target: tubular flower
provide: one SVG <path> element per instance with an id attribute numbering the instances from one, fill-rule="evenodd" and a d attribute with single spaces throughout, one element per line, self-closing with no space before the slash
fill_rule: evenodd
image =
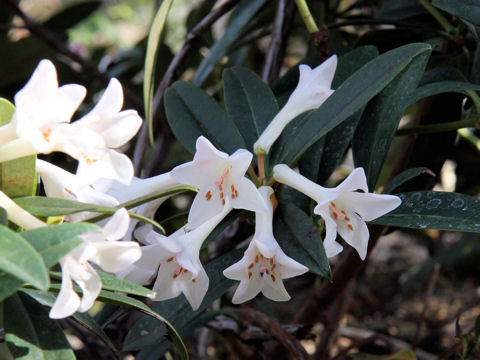
<path id="1" fill-rule="evenodd" d="M 282 280 L 300 275 L 308 271 L 308 268 L 292 259 L 285 254 L 280 247 L 274 237 L 272 225 L 273 215 L 273 208 L 270 198 L 273 194 L 273 189 L 264 185 L 258 189 L 268 206 L 268 212 L 256 212 L 256 226 L 255 233 L 242 259 L 222 272 L 228 278 L 241 281 L 233 297 L 232 302 L 236 304 L 247 301 L 255 297 L 260 291 L 268 298 L 275 301 L 288 301 L 290 297 L 283 284 Z"/>
<path id="2" fill-rule="evenodd" d="M 142 284 L 148 284 L 158 271 L 157 277 L 153 286 L 154 295 L 152 300 L 159 301 L 174 298 L 183 293 L 194 310 L 198 309 L 208 289 L 209 279 L 199 259 L 199 253 L 201 246 L 210 233 L 223 219 L 231 209 L 228 203 L 223 211 L 193 230 L 187 230 L 188 224 L 167 237 L 152 231 L 148 235 L 145 241 L 148 245 L 142 247 L 142 258 L 126 270 L 116 274 L 121 278 Z"/>
<path id="3" fill-rule="evenodd" d="M 199 189 L 190 209 L 188 220 L 189 226 L 195 228 L 207 220 L 222 212 L 228 202 L 234 209 L 244 209 L 252 211 L 265 211 L 266 207 L 255 185 L 244 176 L 252 160 L 252 154 L 246 150 L 240 149 L 230 156 L 218 150 L 204 137 L 200 136 L 196 143 L 196 152 L 192 161 L 175 167 L 171 172 L 171 176 L 180 183 L 191 185 Z"/>
<path id="4" fill-rule="evenodd" d="M 273 175 L 276 180 L 293 188 L 305 194 L 319 203 L 314 209 L 314 213 L 321 216 L 325 220 L 326 234 L 324 244 L 327 256 L 332 258 L 344 249 L 336 240 L 337 233 L 350 245 L 356 249 L 362 260 L 366 257 L 368 245 L 369 231 L 365 221 L 371 221 L 397 208 L 401 204 L 401 200 L 398 196 L 368 193 L 368 186 L 363 168 L 357 168 L 341 183 L 336 188 L 328 189 L 323 187 L 308 180 L 285 165 L 281 164 L 274 167 Z M 312 192 L 317 192 L 327 194 L 320 203 L 317 198 L 311 196 Z"/>
<path id="5" fill-rule="evenodd" d="M 62 270 L 62 283 L 60 292 L 50 312 L 50 318 L 62 318 L 67 317 L 78 311 L 83 312 L 88 310 L 94 303 L 101 289 L 101 283 L 100 278 L 89 262 L 93 262 L 105 271 L 112 272 L 118 272 L 129 266 L 140 258 L 141 252 L 138 243 L 117 241 L 123 237 L 129 225 L 129 217 L 126 209 L 119 209 L 112 217 L 101 232 L 91 232 L 82 235 L 84 242 L 68 254 L 60 259 L 60 263 Z M 73 291 L 73 280 L 82 288 L 83 295 L 82 299 Z"/>
<path id="6" fill-rule="evenodd" d="M 327 98 L 335 91 L 331 89 L 331 84 L 336 71 L 337 61 L 336 55 L 334 55 L 312 70 L 309 66 L 303 64 L 299 66 L 300 78 L 297 86 L 290 96 L 287 102 L 266 128 L 254 145 L 254 152 L 257 154 L 267 154 L 273 144 L 280 135 L 286 125 L 301 113 L 320 107 Z"/>

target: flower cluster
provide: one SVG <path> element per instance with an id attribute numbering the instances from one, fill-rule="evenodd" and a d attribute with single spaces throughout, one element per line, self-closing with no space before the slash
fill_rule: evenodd
<path id="1" fill-rule="evenodd" d="M 61 259 L 62 283 L 60 292 L 50 314 L 51 318 L 60 318 L 91 308 L 101 289 L 101 281 L 92 264 L 121 278 L 144 285 L 153 283 L 153 300 L 159 301 L 173 298 L 183 293 L 194 310 L 200 307 L 209 286 L 209 279 L 199 257 L 202 245 L 219 223 L 235 208 L 255 212 L 255 232 L 241 260 L 224 270 L 224 276 L 240 282 L 233 296 L 233 303 L 241 303 L 252 299 L 260 292 L 273 301 L 285 301 L 290 299 L 282 281 L 309 271 L 307 267 L 286 255 L 275 238 L 273 227 L 276 200 L 274 188 L 262 184 L 258 187 L 245 175 L 252 164 L 253 154 L 242 148 L 229 155 L 215 148 L 209 140 L 202 136 L 197 139 L 193 160 L 173 168 L 170 172 L 147 179 L 133 178 L 133 165 L 128 157 L 116 150 L 130 140 L 138 130 L 142 121 L 134 110 L 121 111 L 123 100 L 122 88 L 118 80 L 112 79 L 96 106 L 79 120 L 71 122 L 72 117 L 85 95 L 85 88 L 75 84 L 58 87 L 54 65 L 45 59 L 39 65 L 28 83 L 15 96 L 15 111 L 10 122 L 0 128 L 0 162 L 28 155 L 61 151 L 78 160 L 77 173 L 73 174 L 43 160 L 37 160 L 36 169 L 41 178 L 47 196 L 79 201 L 105 206 L 119 207 L 127 202 L 168 190 L 183 184 L 197 189 L 186 224 L 169 236 L 162 235 L 150 226 L 137 227 L 138 219 L 131 219 L 125 209 L 118 210 L 100 232 L 83 234 L 83 243 Z M 362 259 L 366 258 L 369 235 L 366 223 L 396 208 L 401 202 L 397 196 L 369 194 L 364 170 L 358 167 L 336 188 L 325 188 L 309 180 L 285 164 L 277 164 L 273 169 L 273 180 L 302 192 L 316 202 L 314 213 L 322 217 L 325 227 L 324 245 L 328 258 L 336 255 L 344 249 L 337 239 L 337 233 L 348 244 L 354 247 Z M 317 108 L 332 94 L 331 84 L 338 60 L 334 56 L 313 70 L 305 65 L 300 65 L 300 81 L 288 101 L 254 145 L 254 153 L 264 156 L 289 122 L 303 112 Z M 27 229 L 46 225 L 26 212 L 0 192 L 0 205 L 7 209 L 10 220 Z M 129 211 L 152 219 L 157 209 L 168 196 L 163 196 L 140 205 Z M 93 217 L 91 213 L 85 212 L 67 216 L 66 221 L 83 221 Z M 83 296 L 79 297 L 73 289 L 73 281 L 80 286 Z"/>

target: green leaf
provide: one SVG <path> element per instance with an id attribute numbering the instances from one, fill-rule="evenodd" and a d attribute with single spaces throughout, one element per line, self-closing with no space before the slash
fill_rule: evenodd
<path id="1" fill-rule="evenodd" d="M 328 279 L 331 279 L 331 272 L 329 264 L 318 229 L 310 217 L 293 204 L 281 202 L 278 210 L 280 217 L 275 218 L 274 227 L 274 235 L 284 252 L 289 256 L 300 263 L 308 267 L 311 272 Z"/>
<path id="2" fill-rule="evenodd" d="M 244 249 L 240 249 L 232 251 L 209 263 L 205 266 L 205 270 L 210 280 L 209 288 L 203 301 L 198 310 L 193 311 L 190 305 L 184 296 L 179 297 L 165 301 L 154 303 L 153 309 L 159 313 L 164 314 L 180 333 L 186 327 L 204 311 L 214 301 L 222 295 L 235 284 L 235 281 L 228 279 L 224 277 L 222 271 L 226 268 L 239 260 L 243 255 Z M 155 354 L 162 355 L 166 350 L 162 347 L 165 341 L 164 336 L 164 331 L 158 327 L 158 323 L 144 316 L 135 324 L 127 335 L 124 342 L 124 351 L 138 350 L 148 345 L 156 347 Z"/>
<path id="3" fill-rule="evenodd" d="M 253 72 L 247 69 L 239 67 L 233 67 L 223 71 L 224 96 L 227 112 L 230 117 L 235 123 L 244 139 L 246 144 L 246 148 L 252 150 L 254 144 L 264 130 L 279 111 L 276 100 L 270 88 Z"/>
<path id="4" fill-rule="evenodd" d="M 14 276 L 19 279 L 29 283 L 38 288 L 44 290 L 48 289 L 49 283 L 49 279 L 46 267 L 40 255 L 29 242 L 20 235 L 12 231 L 4 226 L 0 226 L 0 269 Z"/>
<path id="5" fill-rule="evenodd" d="M 153 144 L 153 123 L 152 104 L 154 92 L 155 76 L 155 72 L 159 46 L 161 43 L 161 38 L 166 21 L 172 2 L 172 0 L 163 0 L 153 20 L 148 37 L 144 68 L 144 75 L 143 90 L 145 113 L 145 118 L 147 122 L 149 131 L 150 140 Z"/>
<path id="6" fill-rule="evenodd" d="M 213 70 L 216 64 L 225 56 L 231 45 L 235 43 L 243 34 L 245 28 L 249 26 L 254 16 L 266 2 L 266 0 L 247 0 L 238 4 L 231 17 L 227 28 L 222 38 L 215 43 L 210 49 L 206 58 L 204 58 L 198 67 L 193 81 L 196 85 L 201 86 Z"/>
<path id="7" fill-rule="evenodd" d="M 16 292 L 18 288 L 20 288 L 24 283 L 24 281 L 20 280 L 17 278 L 5 272 L 1 271 L 0 272 L 0 302 L 1 302 L 8 297 Z"/>
<path id="8" fill-rule="evenodd" d="M 60 258 L 64 256 L 83 242 L 79 235 L 89 232 L 96 231 L 101 231 L 101 228 L 93 224 L 85 223 L 67 223 L 63 224 L 57 224 L 46 227 L 25 231 L 19 234 L 24 238 L 29 241 L 32 246 L 40 253 L 47 268 L 49 268 L 56 264 Z"/>
<path id="9" fill-rule="evenodd" d="M 0 207 L 0 225 L 8 226 L 8 214 L 6 210 L 2 207 Z"/>
<path id="10" fill-rule="evenodd" d="M 347 119 L 364 106 L 364 104 L 380 92 L 404 69 L 418 56 L 430 51 L 430 46 L 422 43 L 413 43 L 390 51 L 381 55 L 369 62 L 345 81 L 324 103 L 320 108 L 312 112 L 303 124 L 297 126 L 296 136 L 290 142 L 288 146 L 278 158 L 277 163 L 284 163 L 293 165 L 305 151 L 309 147 L 332 129 Z"/>
<path id="11" fill-rule="evenodd" d="M 396 0 L 385 0 L 376 14 L 376 18 L 388 19 L 393 20 L 401 20 L 420 15 L 425 14 L 426 12 L 425 8 L 420 4 L 418 0 L 404 0 L 400 1 Z"/>
<path id="12" fill-rule="evenodd" d="M 417 56 L 384 88 L 382 92 L 371 101 L 369 103 L 364 111 L 353 138 L 352 149 L 355 166 L 364 168 L 367 178 L 368 185 L 370 189 L 374 189 L 381 170 L 404 110 L 405 99 L 412 93 L 417 86 L 421 78 L 431 52 L 428 49 Z"/>
<path id="13" fill-rule="evenodd" d="M 10 197 L 15 197 L 32 195 L 35 193 L 37 180 L 35 168 L 36 155 L 28 156 L 0 163 L 0 189 Z M 9 123 L 15 110 L 14 105 L 4 98 L 0 98 L 0 126 Z"/>
<path id="14" fill-rule="evenodd" d="M 247 147 L 238 129 L 232 119 L 229 118 L 215 100 L 202 90 L 191 84 L 184 82 L 176 82 L 173 86 L 168 89 L 165 94 L 165 107 L 168 120 L 173 132 L 178 139 L 191 153 L 195 153 L 195 144 L 198 137 L 202 135 L 209 139 L 216 147 L 228 153 L 232 153 L 238 149 Z"/>
<path id="15" fill-rule="evenodd" d="M 65 199 L 40 196 L 28 196 L 26 197 L 17 198 L 13 200 L 21 207 L 33 215 L 41 217 L 56 216 L 67 215 L 85 211 L 93 211 L 99 207 L 98 205 L 83 203 Z"/>
<path id="16" fill-rule="evenodd" d="M 364 108 L 362 108 L 328 133 L 323 146 L 323 151 L 320 155 L 320 161 L 316 162 L 318 157 L 317 150 L 315 144 L 310 147 L 301 158 L 299 164 L 300 169 L 306 170 L 307 165 L 309 167 L 313 165 L 313 177 L 308 177 L 312 180 L 319 183 L 325 182 L 341 161 L 350 143 Z M 357 70 L 373 59 L 378 56 L 378 52 L 373 46 L 363 46 L 347 53 L 339 57 L 337 69 L 332 85 L 334 89 L 340 85 Z M 313 157 L 313 159 L 308 160 L 312 165 L 305 164 L 308 157 Z"/>
<path id="17" fill-rule="evenodd" d="M 143 296 L 147 296 L 153 294 L 152 290 L 149 289 L 135 283 L 128 281 L 120 279 L 112 275 L 102 271 L 97 270 L 102 282 L 102 289 L 121 292 L 123 293 L 136 295 Z"/>
<path id="18" fill-rule="evenodd" d="M 401 205 L 393 211 L 371 222 L 375 224 L 421 229 L 431 229 L 472 232 L 480 232 L 480 200 L 462 194 L 446 192 L 424 191 L 417 191 L 398 194 L 402 201 Z"/>
<path id="19" fill-rule="evenodd" d="M 88 315 L 88 313 L 81 313 L 77 312 L 72 315 L 73 318 L 83 326 L 97 335 L 114 354 L 118 357 L 119 353 L 116 347 L 102 329 L 95 321 L 95 320 Z M 56 300 L 56 295 L 50 292 L 45 292 L 37 290 L 31 289 L 22 289 L 21 291 L 28 295 L 44 306 L 52 307 Z"/>
<path id="20" fill-rule="evenodd" d="M 5 300 L 4 307 L 5 339 L 10 350 L 15 359 L 34 360 L 53 360 L 60 359 L 64 360 L 75 359 L 74 354 L 62 330 L 56 321 L 50 319 L 46 311 L 41 304 L 38 303 L 29 296 L 21 293 L 12 296 Z"/>
<path id="21" fill-rule="evenodd" d="M 471 23 L 475 25 L 480 25 L 480 3 L 476 0 L 433 0 L 433 5 L 451 14 L 466 20 Z"/>
<path id="22" fill-rule="evenodd" d="M 422 174 L 428 174 L 432 176 L 436 176 L 427 168 L 423 167 L 415 167 L 417 168 L 408 169 L 402 172 L 393 178 L 385 187 L 382 192 L 384 194 L 389 194 L 402 185 L 408 181 Z"/>
<path id="23" fill-rule="evenodd" d="M 441 93 L 454 92 L 465 94 L 467 90 L 480 90 L 480 85 L 473 84 L 468 82 L 456 81 L 442 81 L 425 85 L 418 88 L 406 99 L 405 105 L 408 106 L 424 98 L 439 94 Z"/>

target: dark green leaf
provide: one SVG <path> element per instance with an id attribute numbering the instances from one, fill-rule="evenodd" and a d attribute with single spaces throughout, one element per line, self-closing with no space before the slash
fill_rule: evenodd
<path id="1" fill-rule="evenodd" d="M 421 78 L 430 55 L 430 51 L 425 51 L 417 56 L 385 87 L 383 91 L 372 100 L 367 106 L 358 125 L 357 130 L 354 135 L 352 147 L 355 166 L 364 168 L 367 178 L 368 185 L 370 189 L 374 189 L 392 140 L 404 111 L 404 106 L 406 98 L 412 93 L 417 86 Z"/>
<path id="2" fill-rule="evenodd" d="M 225 102 L 228 114 L 235 123 L 244 139 L 248 150 L 252 150 L 255 142 L 274 117 L 278 112 L 278 106 L 275 98 L 269 87 L 253 72 L 247 69 L 238 67 L 235 67 L 225 70 L 223 74 L 224 94 Z"/>
<path id="3" fill-rule="evenodd" d="M 72 28 L 77 24 L 88 17 L 96 10 L 97 10 L 102 3 L 101 1 L 83 1 L 83 2 L 72 5 L 65 8 L 45 22 L 42 25 L 48 29 L 48 30 L 61 33 L 66 31 Z"/>
<path id="4" fill-rule="evenodd" d="M 102 289 L 113 291 L 118 291 L 123 293 L 143 296 L 147 296 L 152 294 L 152 290 L 149 289 L 135 283 L 128 281 L 120 279 L 110 274 L 97 270 L 102 282 Z"/>
<path id="5" fill-rule="evenodd" d="M 382 194 L 389 194 L 406 182 L 422 174 L 428 174 L 432 176 L 436 176 L 427 168 L 421 167 L 409 169 L 402 172 L 395 177 L 387 184 L 383 190 Z"/>
<path id="6" fill-rule="evenodd" d="M 198 137 L 202 135 L 209 139 L 216 147 L 228 153 L 232 153 L 238 149 L 246 147 L 245 143 L 232 119 L 229 118 L 215 100 L 202 90 L 191 84 L 184 82 L 177 82 L 165 92 L 165 107 L 168 120 L 172 130 L 178 139 L 191 153 L 195 153 L 195 144 Z"/>
<path id="7" fill-rule="evenodd" d="M 420 4 L 418 0 L 385 0 L 376 14 L 376 18 L 381 18 L 395 20 L 401 20 L 420 15 L 425 14 L 426 12 L 425 8 Z"/>
<path id="8" fill-rule="evenodd" d="M 359 110 L 368 101 L 382 90 L 405 68 L 418 56 L 430 51 L 430 46 L 426 44 L 409 44 L 381 55 L 368 63 L 346 80 L 325 102 L 320 108 L 312 112 L 304 123 L 298 127 L 298 131 L 288 146 L 279 157 L 278 163 L 294 164 L 306 149 L 331 130 Z"/>
<path id="9" fill-rule="evenodd" d="M 51 267 L 57 263 L 59 259 L 81 244 L 84 241 L 78 236 L 84 233 L 101 230 L 101 228 L 95 225 L 86 223 L 67 223 L 63 224 L 58 224 L 26 231 L 19 233 L 22 237 L 29 241 L 32 246 L 40 253 L 46 266 Z"/>
<path id="10" fill-rule="evenodd" d="M 241 36 L 246 27 L 251 23 L 252 19 L 259 10 L 266 2 L 266 0 L 247 0 L 240 3 L 234 11 L 227 28 L 222 38 L 215 43 L 211 48 L 206 58 L 205 57 L 198 67 L 193 82 L 200 87 L 213 70 L 215 66 L 226 54 L 231 45 L 235 43 L 237 39 Z"/>
<path id="11" fill-rule="evenodd" d="M 210 280 L 209 288 L 201 305 L 197 311 L 193 311 L 184 296 L 160 302 L 154 304 L 153 309 L 159 313 L 165 315 L 180 332 L 187 326 L 197 317 L 214 301 L 222 295 L 235 284 L 235 281 L 229 279 L 223 276 L 222 271 L 237 261 L 241 258 L 245 249 L 240 249 L 228 253 L 206 265 L 205 269 Z M 124 350 L 137 350 L 147 345 L 161 346 L 164 341 L 164 331 L 158 327 L 158 323 L 144 316 L 138 321 L 130 331 L 127 336 L 124 343 Z M 156 353 L 160 355 L 164 353 Z"/>
<path id="12" fill-rule="evenodd" d="M 82 325 L 97 335 L 107 346 L 112 352 L 118 356 L 118 351 L 115 346 L 99 325 L 86 313 L 81 313 L 77 312 L 71 316 Z M 22 289 L 22 293 L 23 292 L 30 296 L 34 299 L 41 304 L 45 306 L 52 307 L 56 299 L 56 295 L 50 292 L 45 292 L 37 290 L 31 289 Z"/>
<path id="13" fill-rule="evenodd" d="M 308 267 L 310 271 L 320 276 L 331 279 L 331 272 L 328 260 L 317 227 L 312 220 L 295 205 L 288 203 L 280 203 L 278 210 L 280 217 L 275 218 L 274 227 L 274 231 L 275 237 L 283 250 L 289 256 L 300 263 Z"/>
<path id="14" fill-rule="evenodd" d="M 480 3 L 476 0 L 433 0 L 433 5 L 451 14 L 459 17 L 466 20 L 475 25 L 480 25 Z"/>
<path id="15" fill-rule="evenodd" d="M 478 340 L 480 337 L 480 315 L 479 315 L 476 317 L 474 329 L 475 337 Z"/>
<path id="16" fill-rule="evenodd" d="M 150 140 L 153 143 L 152 104 L 154 92 L 155 76 L 155 72 L 159 46 L 161 43 L 161 38 L 166 21 L 172 2 L 172 0 L 163 0 L 153 20 L 148 37 L 146 53 L 145 57 L 144 74 L 143 90 L 145 114 L 145 118 L 148 124 Z"/>
<path id="17" fill-rule="evenodd" d="M 10 350 L 15 359 L 36 360 L 53 360 L 60 359 L 64 360 L 75 359 L 74 354 L 61 328 L 56 321 L 50 319 L 46 311 L 41 304 L 38 303 L 29 296 L 21 293 L 12 296 L 5 300 L 4 307 L 5 339 Z"/>
<path id="18" fill-rule="evenodd" d="M 19 279 L 29 283 L 38 288 L 44 290 L 48 289 L 49 283 L 49 279 L 46 267 L 40 255 L 29 242 L 20 235 L 12 231 L 4 226 L 0 226 L 0 269 L 14 276 Z"/>
<path id="19" fill-rule="evenodd" d="M 17 289 L 21 287 L 24 283 L 23 281 L 5 272 L 1 271 L 0 272 L 0 302 L 17 291 Z"/>
<path id="20" fill-rule="evenodd" d="M 480 85 L 478 85 L 466 82 L 454 81 L 442 81 L 425 85 L 418 88 L 406 99 L 405 105 L 407 106 L 416 102 L 424 98 L 428 97 L 442 93 L 452 92 L 456 92 L 466 94 L 466 90 L 480 90 Z"/>
<path id="21" fill-rule="evenodd" d="M 397 194 L 402 200 L 401 205 L 393 211 L 371 222 L 376 224 L 421 229 L 433 229 L 472 232 L 480 232 L 480 201 L 472 197 L 456 193 L 428 191 L 419 191 Z"/>
<path id="22" fill-rule="evenodd" d="M 8 214 L 6 210 L 2 207 L 0 207 L 0 225 L 7 226 L 8 224 Z"/>
<path id="23" fill-rule="evenodd" d="M 92 211 L 100 207 L 98 205 L 82 203 L 65 199 L 39 196 L 29 196 L 25 197 L 14 199 L 17 204 L 33 215 L 43 217 L 67 215 L 85 211 Z"/>

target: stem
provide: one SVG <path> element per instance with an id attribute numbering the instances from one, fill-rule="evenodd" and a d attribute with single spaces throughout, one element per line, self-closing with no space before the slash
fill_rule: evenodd
<path id="1" fill-rule="evenodd" d="M 311 33 L 314 33 L 319 31 L 319 29 L 314 19 L 306 2 L 306 0 L 295 0 L 298 9 L 306 26 L 307 30 Z"/>
<path id="2" fill-rule="evenodd" d="M 258 171 L 260 180 L 260 184 L 263 184 L 265 180 L 265 176 L 264 159 L 264 155 L 258 155 Z"/>
<path id="3" fill-rule="evenodd" d="M 456 33 L 456 28 L 444 17 L 442 13 L 429 2 L 429 0 L 419 0 L 420 4 L 432 15 L 435 19 L 447 32 L 452 34 Z"/>
<path id="4" fill-rule="evenodd" d="M 395 136 L 402 136 L 412 134 L 423 134 L 430 133 L 447 132 L 469 127 L 472 127 L 476 125 L 478 121 L 478 117 L 470 117 L 463 120 L 443 123 L 438 124 L 426 125 L 415 127 L 397 130 Z"/>
<path id="5" fill-rule="evenodd" d="M 261 184 L 251 164 L 248 169 L 248 172 L 252 180 L 257 187 L 260 187 L 261 185 Z"/>
<path id="6" fill-rule="evenodd" d="M 468 141 L 474 146 L 475 146 L 478 151 L 480 151 L 480 139 L 472 133 L 469 129 L 465 128 L 463 128 L 456 131 L 462 137 Z"/>

